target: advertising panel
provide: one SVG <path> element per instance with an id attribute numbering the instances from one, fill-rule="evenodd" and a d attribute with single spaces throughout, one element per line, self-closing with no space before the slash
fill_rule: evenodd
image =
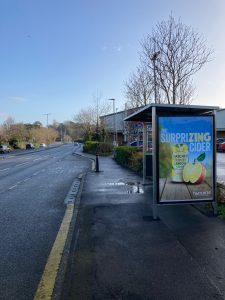
<path id="1" fill-rule="evenodd" d="M 213 134 L 214 126 L 214 121 L 213 116 L 183 116 L 175 117 L 171 116 L 163 117 L 159 116 L 158 119 L 158 167 L 158 203 L 190 202 L 207 201 L 214 201 L 214 138 Z"/>

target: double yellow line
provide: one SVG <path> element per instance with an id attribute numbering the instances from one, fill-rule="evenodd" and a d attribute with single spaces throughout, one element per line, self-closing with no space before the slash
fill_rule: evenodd
<path id="1" fill-rule="evenodd" d="M 47 262 L 41 279 L 37 290 L 35 295 L 34 300 L 47 299 L 45 300 L 52 299 L 52 296 L 61 260 L 63 253 L 71 222 L 73 216 L 74 208 L 74 204 L 68 204 L 66 210 L 64 217 L 59 230 L 55 241 L 51 251 Z"/>
<path id="2" fill-rule="evenodd" d="M 33 300 L 48 300 L 52 299 L 54 289 L 61 262 L 68 235 L 71 228 L 71 222 L 75 225 L 79 209 L 81 194 L 83 187 L 84 180 L 85 176 L 85 173 L 81 173 L 78 177 L 81 181 L 78 193 L 77 192 L 75 204 L 70 202 L 67 206 L 64 217 L 49 256 L 37 290 Z"/>

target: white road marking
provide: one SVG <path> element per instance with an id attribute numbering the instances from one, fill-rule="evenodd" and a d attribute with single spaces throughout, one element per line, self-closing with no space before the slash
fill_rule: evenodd
<path id="1" fill-rule="evenodd" d="M 27 178 L 23 180 L 25 182 L 31 179 L 32 178 Z"/>
<path id="2" fill-rule="evenodd" d="M 26 163 L 20 163 L 22 164 L 15 165 L 15 167 L 27 164 L 29 164 L 29 162 L 24 162 Z"/>
<path id="3" fill-rule="evenodd" d="M 32 178 L 27 178 L 21 181 L 19 181 L 14 185 L 9 188 L 9 190 L 11 190 L 15 188 L 20 184 L 24 182 L 26 182 L 30 180 Z"/>
<path id="4" fill-rule="evenodd" d="M 18 186 L 16 185 L 12 186 L 8 189 L 10 190 L 15 188 L 16 187 Z"/>
<path id="5" fill-rule="evenodd" d="M 3 169 L 0 169 L 0 172 L 2 172 L 10 169 L 11 168 L 7 168 Z"/>
<path id="6" fill-rule="evenodd" d="M 42 171 L 38 171 L 38 172 L 33 173 L 33 176 L 39 175 L 38 174 Z"/>

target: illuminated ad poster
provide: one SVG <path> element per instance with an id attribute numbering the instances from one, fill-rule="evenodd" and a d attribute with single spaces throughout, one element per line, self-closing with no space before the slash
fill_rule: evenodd
<path id="1" fill-rule="evenodd" d="M 213 131 L 213 116 L 185 116 L 183 117 L 158 117 L 159 148 L 158 157 L 158 169 L 159 181 L 158 202 L 161 203 L 205 201 L 214 201 L 214 189 L 213 174 L 214 167 L 213 160 L 214 154 Z"/>

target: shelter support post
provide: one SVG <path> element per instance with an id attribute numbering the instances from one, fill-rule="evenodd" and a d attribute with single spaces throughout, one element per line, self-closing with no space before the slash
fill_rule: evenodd
<path id="1" fill-rule="evenodd" d="M 145 184 L 146 174 L 146 159 L 147 143 L 147 124 L 145 123 L 143 123 L 143 184 Z"/>
<path id="2" fill-rule="evenodd" d="M 153 212 L 153 219 L 156 220 L 157 220 L 157 178 L 156 153 L 156 144 L 157 134 L 156 129 L 157 131 L 156 124 L 156 107 L 152 107 L 152 152 L 153 170 L 153 200 L 152 204 Z"/>
<path id="3" fill-rule="evenodd" d="M 216 140 L 217 136 L 216 135 L 214 138 L 215 143 L 214 141 L 214 159 L 213 157 L 214 161 L 214 185 L 215 183 L 214 192 L 214 198 L 215 202 L 212 203 L 213 208 L 214 212 L 214 215 L 217 215 L 218 213 L 217 196 L 217 168 L 216 170 L 217 163 L 216 152 L 217 154 L 216 144 Z M 214 117 L 214 130 L 215 136 L 216 134 L 216 110 L 213 111 Z"/>

